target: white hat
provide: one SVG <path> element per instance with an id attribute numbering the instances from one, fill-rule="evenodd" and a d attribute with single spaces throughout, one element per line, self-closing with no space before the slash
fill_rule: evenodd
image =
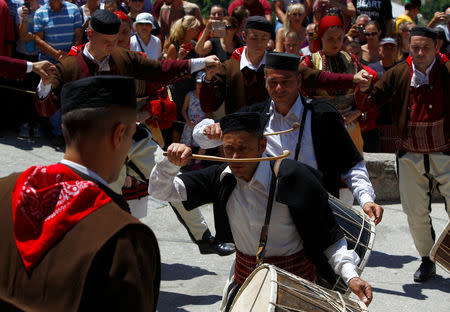
<path id="1" fill-rule="evenodd" d="M 137 15 L 136 20 L 133 24 L 133 27 L 137 26 L 135 25 L 138 24 L 151 24 L 153 28 L 154 27 L 153 18 L 152 14 L 145 12 Z"/>

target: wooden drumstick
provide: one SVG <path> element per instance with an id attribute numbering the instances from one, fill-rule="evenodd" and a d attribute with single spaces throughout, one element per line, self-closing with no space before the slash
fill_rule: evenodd
<path id="1" fill-rule="evenodd" d="M 270 157 L 252 158 L 229 158 L 213 156 L 203 155 L 193 154 L 188 158 L 191 158 L 201 160 L 215 161 L 222 162 L 254 162 L 269 161 L 273 160 L 282 159 L 290 155 L 290 151 L 288 150 L 284 150 L 282 154 L 283 155 Z M 163 152 L 163 156 L 167 156 L 167 152 Z"/>
<path id="2" fill-rule="evenodd" d="M 284 130 L 282 131 L 274 132 L 264 133 L 264 136 L 269 136 L 282 134 L 294 131 L 300 127 L 300 124 L 298 122 L 294 122 L 291 129 Z M 203 130 L 203 134 L 206 135 L 205 130 Z"/>
<path id="3" fill-rule="evenodd" d="M 292 128 L 290 129 L 285 130 L 276 132 L 264 133 L 264 136 L 269 136 L 282 134 L 294 131 L 300 127 L 300 124 L 298 122 L 294 122 L 292 125 Z"/>

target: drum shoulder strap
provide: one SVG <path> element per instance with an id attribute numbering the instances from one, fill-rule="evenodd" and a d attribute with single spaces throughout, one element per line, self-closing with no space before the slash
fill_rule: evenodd
<path id="1" fill-rule="evenodd" d="M 277 178 L 280 165 L 281 165 L 282 159 L 278 159 L 273 163 L 272 170 L 272 175 L 270 184 L 270 188 L 269 195 L 267 203 L 265 219 L 264 224 L 262 227 L 260 235 L 260 240 L 258 250 L 256 255 L 257 265 L 258 266 L 262 264 L 264 258 L 265 250 L 266 245 L 268 236 L 268 229 L 270 221 L 272 208 L 274 199 Z"/>
<path id="2" fill-rule="evenodd" d="M 307 112 L 308 110 L 308 106 L 306 105 L 304 105 L 303 110 L 302 117 L 299 130 L 299 134 L 295 150 L 295 154 L 294 159 L 297 160 L 298 160 L 298 158 L 300 150 L 301 142 L 303 134 L 306 121 Z"/>

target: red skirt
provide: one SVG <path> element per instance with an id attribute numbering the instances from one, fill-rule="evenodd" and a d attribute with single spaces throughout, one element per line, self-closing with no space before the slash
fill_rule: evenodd
<path id="1" fill-rule="evenodd" d="M 316 268 L 312 262 L 307 257 L 306 253 L 303 249 L 289 256 L 277 256 L 265 258 L 263 262 L 271 264 L 302 278 L 314 282 L 317 280 Z M 256 256 L 249 256 L 242 253 L 236 248 L 236 259 L 234 279 L 239 285 L 242 285 L 247 277 L 253 272 L 257 265 Z"/>

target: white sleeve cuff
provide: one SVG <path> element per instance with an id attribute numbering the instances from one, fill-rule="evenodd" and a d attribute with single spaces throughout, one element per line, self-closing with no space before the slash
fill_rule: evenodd
<path id="1" fill-rule="evenodd" d="M 50 93 L 52 85 L 51 84 L 45 85 L 44 84 L 41 78 L 40 82 L 37 87 L 37 94 L 40 99 L 44 98 Z"/>
<path id="2" fill-rule="evenodd" d="M 190 70 L 191 74 L 195 72 L 199 71 L 205 68 L 205 58 L 192 58 L 194 59 L 190 59 L 191 63 L 191 68 Z"/>
<path id="3" fill-rule="evenodd" d="M 369 202 L 374 202 L 375 200 L 371 195 L 367 193 L 363 193 L 363 195 L 362 193 L 359 199 L 359 202 L 361 207 L 364 207 L 365 204 Z"/>
<path id="4" fill-rule="evenodd" d="M 26 73 L 28 73 L 32 72 L 33 68 L 33 63 L 29 61 L 27 61 L 27 68 Z"/>
<path id="5" fill-rule="evenodd" d="M 194 127 L 192 136 L 193 136 L 194 141 L 198 144 L 200 148 L 204 149 L 208 149 L 216 147 L 222 145 L 222 141 L 220 140 L 210 140 L 207 136 L 203 134 L 203 132 L 206 126 L 216 123 L 213 119 L 206 118 L 201 121 Z"/>
<path id="6" fill-rule="evenodd" d="M 345 283 L 348 284 L 349 280 L 355 277 L 359 277 L 359 274 L 358 274 L 356 265 L 355 265 L 351 263 L 346 263 L 342 266 L 341 270 L 341 274 L 340 274 Z"/>
<path id="7" fill-rule="evenodd" d="M 348 186 L 351 191 L 353 195 L 358 201 L 358 202 L 362 208 L 366 202 L 370 201 L 374 202 L 376 196 L 372 185 L 370 181 L 369 176 L 364 160 L 363 160 L 358 163 L 346 173 L 341 176 L 345 181 L 346 185 Z"/>
<path id="8" fill-rule="evenodd" d="M 357 266 L 361 260 L 354 250 L 349 250 L 345 239 L 344 237 L 327 248 L 324 252 L 327 258 L 330 265 L 333 269 L 335 273 L 343 278 L 346 283 L 352 278 L 358 276 L 358 270 Z"/>

